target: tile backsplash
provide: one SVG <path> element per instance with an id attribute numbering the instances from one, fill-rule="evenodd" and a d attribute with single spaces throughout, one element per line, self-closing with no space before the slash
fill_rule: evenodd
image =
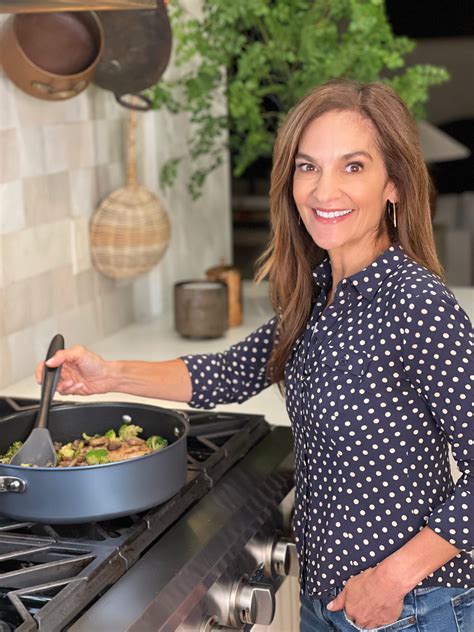
<path id="1" fill-rule="evenodd" d="M 43 357 L 50 339 L 57 332 L 63 333 L 67 344 L 92 344 L 136 319 L 146 319 L 171 307 L 173 282 L 185 278 L 203 276 L 205 269 L 217 263 L 220 257 L 229 258 L 231 237 L 228 163 L 209 177 L 203 196 L 196 202 L 191 201 L 186 186 L 186 175 L 172 190 L 159 191 L 159 168 L 167 158 L 185 153 L 189 127 L 184 119 L 161 112 L 150 112 L 139 115 L 138 174 L 140 181 L 160 197 L 170 217 L 172 237 L 165 257 L 150 273 L 134 281 L 114 281 L 103 276 L 92 267 L 87 239 L 89 218 L 105 196 L 125 183 L 125 142 L 127 110 L 117 104 L 113 95 L 93 85 L 74 99 L 58 102 L 43 101 L 22 93 L 3 74 L 0 78 L 0 388 L 33 373 L 37 361 Z"/>

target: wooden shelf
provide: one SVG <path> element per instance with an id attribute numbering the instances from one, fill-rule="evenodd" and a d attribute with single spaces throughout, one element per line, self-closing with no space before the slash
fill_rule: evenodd
<path id="1" fill-rule="evenodd" d="M 18 0 L 14 2 L 4 0 L 0 0 L 0 13 L 29 13 L 46 12 L 79 11 L 122 10 L 153 9 L 157 7 L 156 0 L 109 0 L 87 1 L 81 2 L 77 0 Z"/>

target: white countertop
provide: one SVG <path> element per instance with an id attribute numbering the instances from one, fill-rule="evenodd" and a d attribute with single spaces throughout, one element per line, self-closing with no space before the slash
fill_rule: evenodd
<path id="1" fill-rule="evenodd" d="M 88 347 L 108 359 L 113 359 L 157 361 L 171 359 L 181 355 L 222 351 L 245 338 L 249 333 L 271 318 L 272 312 L 268 299 L 266 284 L 256 287 L 249 282 L 244 284 L 244 294 L 243 309 L 244 323 L 240 326 L 229 329 L 222 338 L 207 340 L 193 340 L 182 338 L 174 329 L 173 319 L 171 315 L 163 316 L 146 323 L 134 323 Z M 272 386 L 243 404 L 231 404 L 219 406 L 214 410 L 264 414 L 270 423 L 280 425 L 289 425 L 283 398 L 280 394 L 276 386 Z M 171 408 L 186 408 L 185 404 L 118 393 L 84 397 L 55 395 L 55 399 L 67 401 L 71 400 L 87 402 L 98 401 L 126 401 L 141 402 Z M 15 397 L 40 397 L 40 388 L 33 375 L 0 389 L 0 395 Z"/>
<path id="2" fill-rule="evenodd" d="M 210 340 L 191 340 L 182 338 L 174 329 L 173 320 L 170 315 L 161 317 L 147 323 L 135 323 L 94 344 L 90 345 L 91 349 L 108 359 L 164 360 L 187 354 L 222 351 L 240 340 L 271 317 L 272 311 L 266 296 L 266 284 L 256 287 L 249 282 L 244 284 L 244 300 L 243 305 L 244 323 L 240 326 L 229 329 L 224 337 Z M 271 424 L 289 425 L 288 419 L 283 399 L 275 385 L 242 404 L 231 404 L 219 406 L 214 410 L 242 412 L 264 414 Z M 187 407 L 181 403 L 146 398 L 116 393 L 85 397 L 67 397 L 56 395 L 56 399 L 83 401 L 130 401 L 147 403 L 167 407 Z M 40 389 L 32 375 L 0 390 L 0 395 L 16 397 L 39 397 Z M 474 321 L 474 287 L 452 288 L 458 302 Z"/>

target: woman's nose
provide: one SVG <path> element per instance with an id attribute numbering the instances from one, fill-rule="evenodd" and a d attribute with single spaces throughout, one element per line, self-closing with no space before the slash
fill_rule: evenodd
<path id="1" fill-rule="evenodd" d="M 318 202 L 322 205 L 338 197 L 339 195 L 339 181 L 336 175 L 329 171 L 323 171 L 315 183 L 313 191 L 313 195 Z"/>

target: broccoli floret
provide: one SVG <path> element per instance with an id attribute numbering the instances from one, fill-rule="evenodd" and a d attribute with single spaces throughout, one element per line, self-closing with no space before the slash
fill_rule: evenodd
<path id="1" fill-rule="evenodd" d="M 9 464 L 11 459 L 21 447 L 22 447 L 23 443 L 22 441 L 14 441 L 9 447 L 7 451 L 4 455 L 0 457 L 0 463 L 7 464 Z"/>
<path id="2" fill-rule="evenodd" d="M 113 440 L 117 438 L 117 435 L 115 430 L 114 429 L 110 429 L 103 435 L 106 437 L 110 440 Z"/>
<path id="3" fill-rule="evenodd" d="M 83 433 L 82 436 L 84 440 L 89 441 L 92 439 L 97 438 L 98 438 L 102 435 L 98 434 L 92 435 L 88 435 L 87 433 Z"/>
<path id="4" fill-rule="evenodd" d="M 168 445 L 168 441 L 164 438 L 160 436 L 151 436 L 146 440 L 146 444 L 150 449 L 154 451 L 162 449 Z"/>
<path id="5" fill-rule="evenodd" d="M 97 448 L 88 451 L 85 456 L 86 461 L 88 465 L 94 465 L 108 463 L 110 463 L 107 449 L 101 448 Z"/>
<path id="6" fill-rule="evenodd" d="M 87 433 L 83 433 L 82 436 L 84 440 L 89 441 L 92 439 L 97 438 L 99 438 L 101 435 L 97 433 L 93 435 L 88 435 Z"/>
<path id="7" fill-rule="evenodd" d="M 72 443 L 71 442 L 64 445 L 59 449 L 58 454 L 61 459 L 72 459 L 76 455 L 76 451 L 72 445 Z"/>
<path id="8" fill-rule="evenodd" d="M 123 440 L 131 439 L 132 438 L 136 438 L 142 431 L 143 433 L 143 428 L 137 425 L 131 424 L 122 424 L 119 429 L 119 438 Z"/>

